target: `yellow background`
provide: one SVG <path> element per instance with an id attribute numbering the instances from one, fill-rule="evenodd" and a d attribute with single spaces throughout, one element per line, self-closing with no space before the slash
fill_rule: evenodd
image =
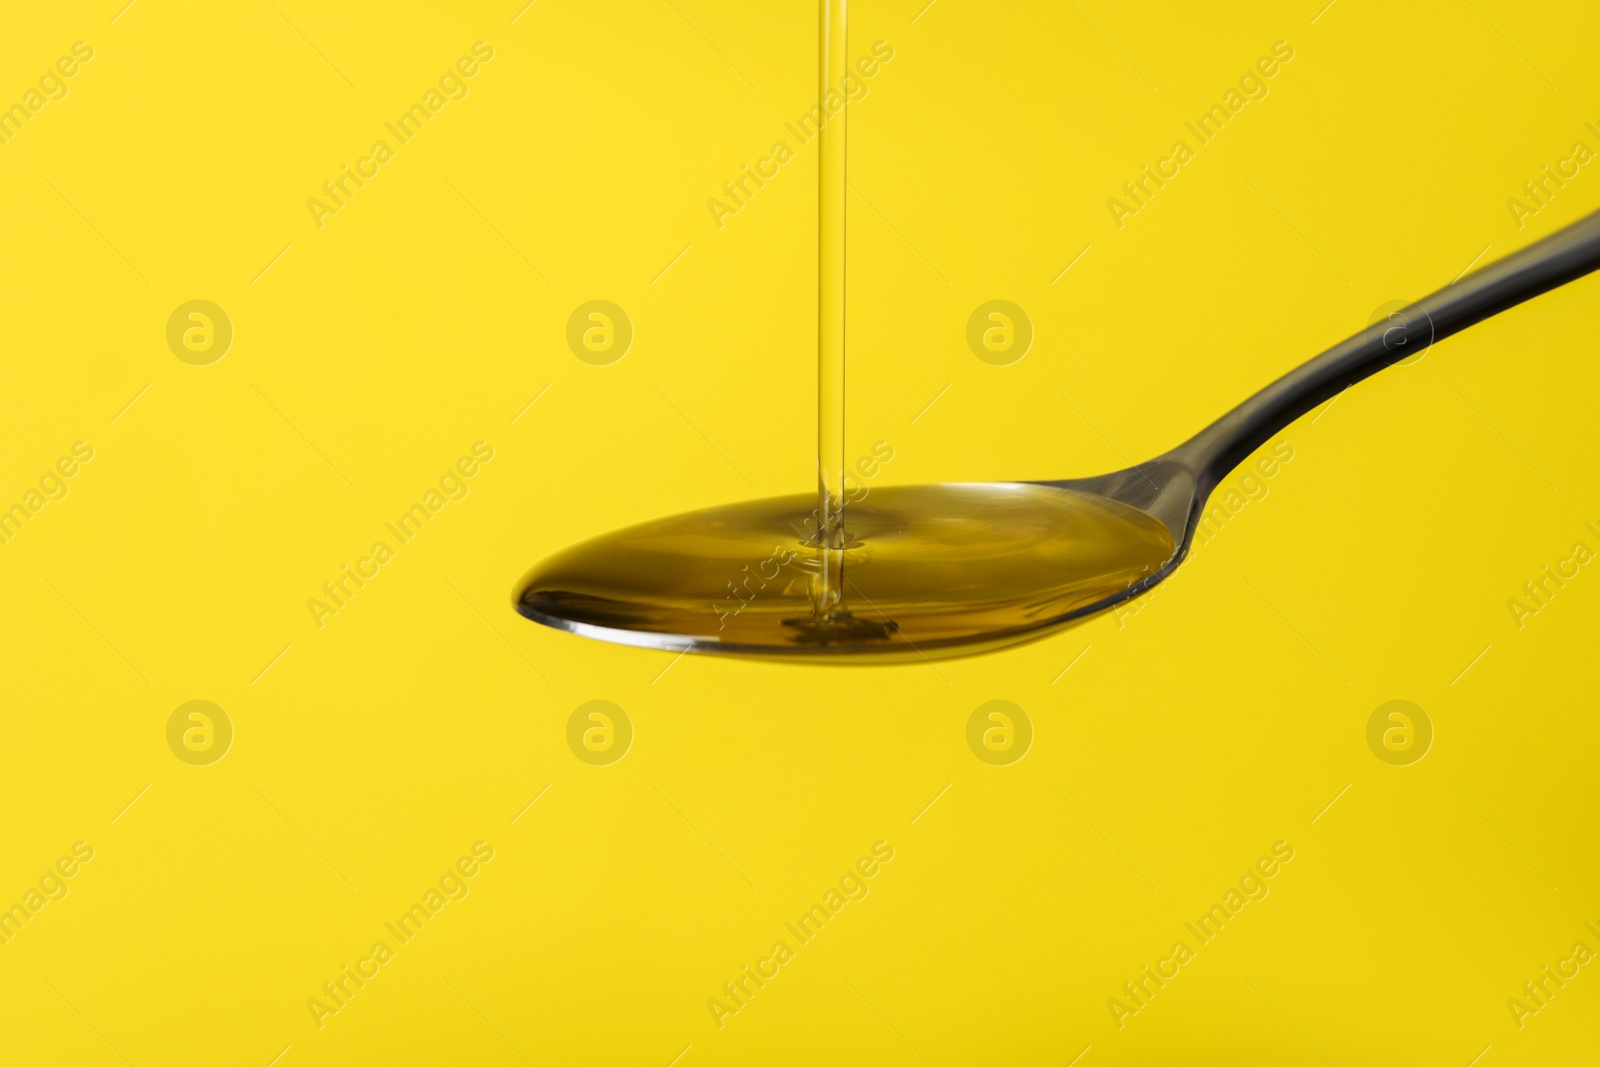
<path id="1" fill-rule="evenodd" d="M 1519 1031 L 1505 1003 L 1600 924 L 1594 650 L 1600 581 L 1587 567 L 1519 631 L 1506 602 L 1597 525 L 1595 278 L 1537 299 L 1376 378 L 1283 433 L 1295 458 L 1143 608 L 985 658 L 867 669 L 780 666 L 630 650 L 540 629 L 512 613 L 509 590 L 527 566 L 574 540 L 672 511 L 809 488 L 813 411 L 815 146 L 718 230 L 705 203 L 814 102 L 812 4 L 671 0 L 347 4 L 103 1 L 11 6 L 0 43 L 0 103 L 19 98 L 79 39 L 96 54 L 0 153 L 4 225 L 0 504 L 17 502 L 78 439 L 96 454 L 0 553 L 4 703 L 0 904 L 19 899 L 79 839 L 96 854 L 0 953 L 0 1062 L 93 1064 L 622 1063 L 1002 1063 L 1551 1064 L 1590 1056 L 1600 1033 L 1600 968 L 1591 963 Z M 894 46 L 850 122 L 851 456 L 893 443 L 879 484 L 1090 475 L 1166 450 L 1271 378 L 1365 325 L 1380 304 L 1418 296 L 1600 205 L 1593 163 L 1519 232 L 1505 202 L 1600 123 L 1593 4 L 1344 1 L 1230 5 L 858 0 L 849 53 Z M 1120 1031 L 1106 1005 L 1280 839 L 1296 850 L 1270 887 Z M 480 439 L 496 450 L 469 487 L 320 630 L 305 605 Z M 1105 204 L 1281 39 L 1295 59 L 1121 231 Z M 455 901 L 320 1030 L 306 1004 L 480 839 L 496 851 Z M 896 857 L 748 1006 L 718 1029 L 706 1005 L 880 839 Z M 480 39 L 496 50 L 468 87 L 320 230 L 305 205 Z M 1026 359 L 995 368 L 966 349 L 967 315 L 996 297 L 1025 307 L 1037 332 Z M 1372 709 L 1397 697 L 1424 707 L 1437 735 L 1421 763 L 1385 766 L 1364 740 Z M 621 362 L 593 367 L 566 348 L 567 316 L 596 297 L 626 308 L 637 336 Z M 1036 734 L 1021 762 L 994 768 L 966 748 L 967 716 L 993 698 L 1023 706 Z M 166 347 L 168 315 L 197 297 L 226 308 L 236 334 L 225 359 L 191 367 Z M 225 708 L 236 737 L 220 763 L 186 766 L 166 746 L 167 717 L 192 698 Z M 586 766 L 566 746 L 568 715 L 593 698 L 624 707 L 636 734 L 620 763 Z"/>

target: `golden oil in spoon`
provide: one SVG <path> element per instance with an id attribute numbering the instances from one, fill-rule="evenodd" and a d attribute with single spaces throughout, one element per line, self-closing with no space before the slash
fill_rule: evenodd
<path id="1" fill-rule="evenodd" d="M 764 655 L 908 659 L 974 652 L 1030 638 L 1154 575 L 1174 554 L 1174 539 L 1164 524 L 1137 508 L 1087 493 L 1022 482 L 878 488 L 850 503 L 845 488 L 847 102 L 830 112 L 829 93 L 847 74 L 846 0 L 820 0 L 819 88 L 818 400 L 817 495 L 760 500 L 679 515 L 627 528 L 575 546 L 540 565 L 523 580 L 517 609 L 534 620 L 575 633 L 635 645 Z"/>

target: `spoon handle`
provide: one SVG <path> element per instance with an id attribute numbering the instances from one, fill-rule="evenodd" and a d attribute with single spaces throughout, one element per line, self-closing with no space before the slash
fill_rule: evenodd
<path id="1" fill-rule="evenodd" d="M 1600 268 L 1600 212 L 1595 212 L 1523 249 L 1492 262 L 1338 344 L 1275 381 L 1162 458 L 1180 463 L 1195 475 L 1198 501 L 1203 502 L 1224 476 L 1253 451 L 1300 416 L 1359 381 L 1401 361 L 1421 354 L 1428 346 L 1507 309 Z"/>

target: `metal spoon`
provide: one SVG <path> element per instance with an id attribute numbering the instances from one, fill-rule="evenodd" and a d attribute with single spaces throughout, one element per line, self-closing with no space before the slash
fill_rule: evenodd
<path id="1" fill-rule="evenodd" d="M 1290 423 L 1343 390 L 1499 312 L 1600 268 L 1599 211 L 1518 252 L 1497 260 L 1349 338 L 1267 386 L 1184 443 L 1142 464 L 1095 477 L 1060 481 L 883 488 L 845 507 L 844 610 L 819 621 L 810 608 L 819 570 L 814 497 L 798 496 L 710 509 L 636 526 L 580 544 L 533 569 L 519 585 L 514 606 L 528 619 L 575 634 L 642 647 L 790 658 L 877 662 L 969 654 L 1037 638 L 1138 596 L 1166 578 L 1183 562 L 1210 493 L 1232 469 Z"/>

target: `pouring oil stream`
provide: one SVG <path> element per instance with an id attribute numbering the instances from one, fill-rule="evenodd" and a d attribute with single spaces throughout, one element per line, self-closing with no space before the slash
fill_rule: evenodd
<path id="1" fill-rule="evenodd" d="M 817 574 L 813 584 L 812 615 L 817 624 L 833 620 L 844 611 L 844 528 L 845 416 L 847 123 L 849 110 L 848 103 L 822 123 L 819 133 L 818 343 L 817 410 Z M 820 0 L 818 101 L 826 101 L 831 86 L 840 84 L 849 70 L 847 51 L 847 0 Z"/>

